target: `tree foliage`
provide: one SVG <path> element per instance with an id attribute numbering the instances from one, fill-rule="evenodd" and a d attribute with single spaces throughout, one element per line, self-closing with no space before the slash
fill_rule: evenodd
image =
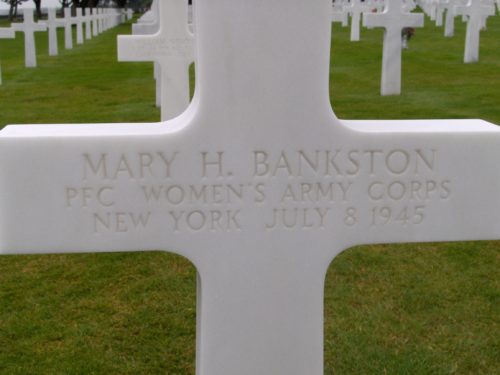
<path id="1" fill-rule="evenodd" d="M 42 17 L 41 6 L 41 0 L 33 0 L 33 1 L 35 5 L 36 15 L 37 19 L 40 19 Z"/>
<path id="2" fill-rule="evenodd" d="M 29 0 L 2 0 L 2 2 L 7 3 L 9 6 L 9 20 L 12 20 L 15 16 L 16 18 L 17 14 L 18 6 L 23 3 Z"/>

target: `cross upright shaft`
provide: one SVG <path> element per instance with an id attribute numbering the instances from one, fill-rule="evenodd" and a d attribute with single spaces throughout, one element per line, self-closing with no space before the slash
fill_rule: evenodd
<path id="1" fill-rule="evenodd" d="M 158 23 L 144 24 L 144 26 L 135 28 L 135 31 L 147 32 L 147 35 L 118 36 L 118 61 L 154 61 L 159 68 L 158 75 L 161 81 L 162 121 L 174 118 L 184 111 L 190 102 L 189 81 L 189 66 L 194 60 L 194 37 L 188 29 L 188 9 L 187 2 L 183 0 L 165 0 L 158 3 Z"/>
<path id="2" fill-rule="evenodd" d="M 406 27 L 422 27 L 424 23 L 424 18 L 423 14 L 414 14 L 405 12 L 403 8 L 403 4 L 402 0 L 386 0 L 385 10 L 381 13 L 364 13 L 363 21 L 366 27 L 384 27 L 383 52 L 381 90 L 381 95 L 399 95 L 401 92 L 401 68 L 402 64 L 401 60 L 402 48 L 402 30 Z"/>
<path id="3" fill-rule="evenodd" d="M 15 253 L 162 250 L 178 253 L 193 262 L 200 276 L 197 352 L 198 375 L 323 375 L 323 286 L 327 268 L 336 255 L 355 244 L 500 238 L 500 173 L 495 162 L 500 156 L 500 132 L 496 126 L 480 121 L 341 121 L 334 116 L 329 100 L 330 0 L 309 1 L 301 0 L 200 0 L 196 13 L 198 69 L 196 95 L 188 109 L 174 120 L 160 124 L 140 124 L 11 126 L 0 132 L 0 253 Z M 378 214 L 383 207 L 391 216 Z M 405 212 L 403 223 L 397 220 Z"/>

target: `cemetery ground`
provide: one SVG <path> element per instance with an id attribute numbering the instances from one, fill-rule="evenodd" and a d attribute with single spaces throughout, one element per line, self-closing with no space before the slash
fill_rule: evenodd
<path id="1" fill-rule="evenodd" d="M 185 259 L 162 253 L 26 256 L 0 257 L 0 374 L 194 374 L 196 297 L 196 277 L 194 268 Z M 500 263 L 500 241 L 463 243 L 382 245 L 359 247 L 344 252 L 332 264 L 326 280 L 325 303 L 325 374 L 496 374 L 500 366 L 500 281 L 498 275 Z M 349 42 L 349 29 L 334 25 L 331 77 L 332 102 L 338 117 L 349 119 L 481 118 L 500 125 L 500 20 L 499 16 L 488 19 L 488 31 L 482 33 L 479 64 L 462 64 L 465 27 L 457 18 L 456 37 L 449 39 L 426 18 L 426 28 L 417 30 L 408 50 L 403 52 L 403 95 L 398 97 L 380 97 L 379 89 L 383 31 L 362 29 L 360 43 Z M 22 34 L 14 40 L 0 40 L 0 51 L 4 82 L 0 89 L 0 126 L 17 123 L 143 122 L 159 120 L 160 112 L 155 107 L 152 63 L 117 63 L 116 58 L 116 35 L 130 33 L 130 24 L 124 24 L 68 51 L 63 49 L 63 30 L 59 29 L 60 57 L 47 56 L 47 33 L 36 34 L 39 69 L 24 69 Z"/>

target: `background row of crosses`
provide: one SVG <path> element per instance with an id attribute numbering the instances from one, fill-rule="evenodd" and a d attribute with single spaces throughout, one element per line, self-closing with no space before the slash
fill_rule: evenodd
<path id="1" fill-rule="evenodd" d="M 125 14 L 129 20 L 132 16 L 131 11 L 123 13 L 115 9 L 87 8 L 84 15 L 82 8 L 76 8 L 76 15 L 73 16 L 70 8 L 64 8 L 64 18 L 57 18 L 55 8 L 48 8 L 48 20 L 44 22 L 34 22 L 33 9 L 27 8 L 23 10 L 23 23 L 13 23 L 10 28 L 0 28 L 0 38 L 15 38 L 15 32 L 20 32 L 24 33 L 25 41 L 25 65 L 29 68 L 37 67 L 36 48 L 34 33 L 39 32 L 48 31 L 49 45 L 49 56 L 58 56 L 57 28 L 64 28 L 65 32 L 65 49 L 73 49 L 73 35 L 72 26 L 76 24 L 76 40 L 77 44 L 83 44 L 85 39 L 90 39 L 115 26 L 125 21 Z M 83 30 L 85 24 L 85 38 Z"/>
<path id="2" fill-rule="evenodd" d="M 187 3 L 183 1 L 162 1 L 154 0 L 151 9 L 132 28 L 134 37 L 120 36 L 118 40 L 118 61 L 151 61 L 155 63 L 156 94 L 156 105 L 162 108 L 162 120 L 168 120 L 182 113 L 189 103 L 189 77 L 187 73 L 189 66 L 195 59 L 193 30 Z M 424 10 L 429 8 L 429 4 L 436 5 L 432 9 L 438 9 L 440 3 L 443 9 L 447 9 L 447 20 L 452 24 L 455 16 L 462 15 L 467 18 L 467 33 L 464 59 L 466 63 L 477 62 L 479 58 L 479 34 L 487 17 L 494 14 L 494 8 L 478 0 L 472 0 L 461 6 L 462 0 L 420 0 L 416 3 L 412 0 L 373 0 L 369 1 L 353 0 L 348 1 L 336 0 L 332 6 L 332 21 L 348 25 L 348 16 L 352 16 L 351 27 L 351 41 L 360 41 L 360 23 L 362 15 L 363 25 L 369 28 L 378 27 L 384 28 L 383 56 L 381 82 L 381 95 L 399 95 L 401 91 L 401 57 L 403 45 L 402 31 L 406 28 L 424 27 L 424 14 L 411 13 L 419 4 Z M 170 40 L 178 40 L 183 39 L 184 47 L 181 54 L 159 52 L 154 43 L 146 44 L 150 47 L 141 47 L 145 41 L 153 41 L 160 45 L 167 46 Z M 445 31 L 451 36 L 450 26 Z"/>

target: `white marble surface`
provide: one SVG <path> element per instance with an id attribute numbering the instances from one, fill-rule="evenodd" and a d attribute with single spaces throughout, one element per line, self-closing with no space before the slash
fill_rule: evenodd
<path id="1" fill-rule="evenodd" d="M 479 120 L 363 121 L 338 120 L 332 110 L 329 97 L 331 1 L 275 0 L 200 0 L 196 9 L 197 86 L 195 98 L 185 113 L 171 121 L 157 124 L 59 125 L 10 126 L 0 132 L 0 250 L 4 254 L 164 250 L 183 255 L 197 267 L 201 285 L 198 298 L 196 366 L 198 375 L 323 375 L 323 311 L 325 273 L 334 257 L 355 244 L 500 239 L 500 128 Z"/>
<path id="2" fill-rule="evenodd" d="M 404 4 L 402 0 L 386 0 L 386 6 L 384 11 L 380 13 L 364 13 L 363 18 L 364 25 L 368 27 L 380 27 L 385 28 L 383 44 L 381 89 L 381 95 L 400 95 L 401 93 L 402 37 L 402 29 L 406 27 L 411 27 L 415 28 L 424 26 L 424 14 L 408 13 L 404 11 Z"/>
<path id="3" fill-rule="evenodd" d="M 23 23 L 13 23 L 12 26 L 17 32 L 23 32 L 25 40 L 25 67 L 32 68 L 37 66 L 36 49 L 36 45 L 34 35 L 35 32 L 47 31 L 47 24 L 40 22 L 34 22 L 33 9 L 23 9 Z"/>
<path id="4" fill-rule="evenodd" d="M 158 64 L 157 79 L 160 83 L 161 91 L 161 106 L 162 120 L 172 119 L 182 113 L 187 107 L 190 101 L 189 80 L 189 65 L 194 62 L 194 37 L 188 29 L 187 14 L 187 3 L 183 0 L 166 0 L 159 3 L 159 14 L 160 26 L 158 32 L 152 35 L 118 36 L 118 61 L 151 61 Z"/>

